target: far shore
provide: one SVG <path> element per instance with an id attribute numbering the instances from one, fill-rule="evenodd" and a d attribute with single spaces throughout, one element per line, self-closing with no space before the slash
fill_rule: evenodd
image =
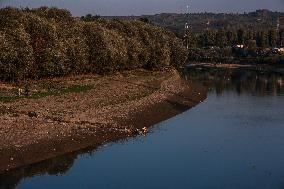
<path id="1" fill-rule="evenodd" d="M 284 74 L 284 65 L 280 64 L 253 64 L 249 63 L 245 64 L 235 63 L 217 63 L 199 62 L 189 62 L 188 64 L 183 67 L 190 68 L 211 68 L 230 69 L 236 69 L 241 68 L 252 69 L 258 71 L 265 71 L 272 72 L 280 74 Z"/>
<path id="2" fill-rule="evenodd" d="M 255 66 L 256 65 L 250 64 L 245 64 L 229 63 L 214 63 L 198 62 L 195 62 L 188 64 L 187 67 L 194 66 L 210 67 L 211 68 L 247 68 Z"/>
<path id="3" fill-rule="evenodd" d="M 0 95 L 7 95 L 0 99 L 0 172 L 8 171 L 23 166 L 39 162 L 65 154 L 77 151 L 88 147 L 102 144 L 108 142 L 140 134 L 144 127 L 148 128 L 153 125 L 185 111 L 203 101 L 206 97 L 207 93 L 207 89 L 191 82 L 183 80 L 176 71 L 172 69 L 154 72 L 141 70 L 129 71 L 118 73 L 110 76 L 86 75 L 37 81 L 30 81 L 29 86 L 30 90 L 28 96 L 19 96 L 15 95 L 16 87 L 8 84 L 0 84 Z"/>

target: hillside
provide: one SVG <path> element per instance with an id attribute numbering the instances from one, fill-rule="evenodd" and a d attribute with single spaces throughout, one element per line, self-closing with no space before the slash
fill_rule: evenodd
<path id="1" fill-rule="evenodd" d="M 248 30 L 266 30 L 269 28 L 276 29 L 277 25 L 277 21 L 279 18 L 280 28 L 278 29 L 284 29 L 284 13 L 280 12 L 274 12 L 267 10 L 256 10 L 258 11 L 248 13 L 238 14 L 233 14 L 217 13 L 219 14 L 211 13 L 201 13 L 183 14 L 167 13 L 152 15 L 142 16 L 149 19 L 153 24 L 167 28 L 174 32 L 180 37 L 183 33 L 185 23 L 189 21 L 192 28 L 191 28 L 194 33 L 203 32 L 208 29 L 211 30 L 223 29 L 230 30 L 235 30 L 240 28 L 244 28 Z"/>

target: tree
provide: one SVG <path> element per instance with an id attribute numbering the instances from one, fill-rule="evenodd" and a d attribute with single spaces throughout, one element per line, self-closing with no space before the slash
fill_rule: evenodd
<path id="1" fill-rule="evenodd" d="M 123 70 L 129 70 L 137 68 L 162 69 L 167 66 L 177 66 L 185 63 L 187 56 L 187 51 L 180 40 L 172 33 L 161 28 L 138 21 L 130 20 L 110 20 L 104 19 L 96 20 L 99 16 L 87 15 L 80 20 L 71 16 L 69 11 L 63 9 L 49 8 L 43 7 L 38 9 L 24 9 L 10 8 L 0 9 L 0 79 L 14 81 L 32 78 L 38 78 L 86 73 L 99 73 L 103 74 Z"/>
<path id="2" fill-rule="evenodd" d="M 269 46 L 272 47 L 276 47 L 277 46 L 276 42 L 277 44 L 277 35 L 275 30 L 269 30 L 268 35 Z"/>
<path id="3" fill-rule="evenodd" d="M 197 48 L 199 44 L 198 43 L 198 39 L 197 35 L 191 32 L 188 32 L 187 35 L 186 35 L 184 40 L 187 41 L 188 47 L 191 48 Z"/>
<path id="4" fill-rule="evenodd" d="M 146 17 L 142 17 L 138 19 L 140 20 L 139 21 L 146 23 L 151 24 L 151 21 Z"/>
<path id="5" fill-rule="evenodd" d="M 256 40 L 249 40 L 247 43 L 248 49 L 248 53 L 251 55 L 256 55 L 257 45 Z"/>
<path id="6" fill-rule="evenodd" d="M 215 42 L 216 46 L 220 47 L 224 47 L 227 46 L 228 43 L 225 31 L 222 29 L 220 30 L 218 30 L 216 35 Z"/>
<path id="7" fill-rule="evenodd" d="M 245 34 L 245 33 L 243 29 L 238 29 L 237 32 L 237 42 L 240 44 L 244 44 Z"/>
<path id="8" fill-rule="evenodd" d="M 284 31 L 282 28 L 279 32 L 278 42 L 278 46 L 282 47 L 284 44 Z"/>
<path id="9" fill-rule="evenodd" d="M 87 14 L 86 16 L 82 16 L 81 19 L 82 20 L 86 22 L 91 22 L 99 19 L 101 17 L 98 15 Z"/>
<path id="10" fill-rule="evenodd" d="M 264 48 L 268 46 L 268 37 L 266 33 L 263 31 L 261 31 L 257 33 L 257 38 L 256 40 L 258 47 Z"/>
<path id="11" fill-rule="evenodd" d="M 202 42 L 202 43 L 204 47 L 210 46 L 214 46 L 215 44 L 215 33 L 211 30 L 206 31 L 203 35 Z"/>
<path id="12" fill-rule="evenodd" d="M 237 33 L 234 31 L 229 30 L 229 31 L 226 32 L 227 41 L 228 45 L 234 45 L 236 43 L 237 39 Z"/>

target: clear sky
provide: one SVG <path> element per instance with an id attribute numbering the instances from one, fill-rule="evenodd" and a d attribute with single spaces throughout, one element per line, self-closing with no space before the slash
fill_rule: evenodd
<path id="1" fill-rule="evenodd" d="M 18 6 L 27 7 L 25 6 L 33 7 L 44 6 L 42 5 L 55 6 L 70 9 L 75 16 L 84 15 L 88 13 L 104 15 L 130 15 L 153 14 L 165 12 L 178 12 L 185 11 L 186 4 L 191 4 L 191 12 L 205 12 L 203 11 L 212 12 L 246 12 L 253 11 L 257 9 L 267 9 L 280 11 L 284 12 L 284 0 L 0 0 L 2 6 Z"/>

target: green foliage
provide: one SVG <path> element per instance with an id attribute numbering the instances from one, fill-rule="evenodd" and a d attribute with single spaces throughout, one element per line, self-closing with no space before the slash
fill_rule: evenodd
<path id="1" fill-rule="evenodd" d="M 65 9 L 59 9 L 55 7 L 50 7 L 52 8 L 46 7 L 41 7 L 37 9 L 26 9 L 22 11 L 27 12 L 29 12 L 35 14 L 35 15 L 40 17 L 57 21 L 64 21 L 64 22 L 68 21 L 72 21 L 73 19 L 72 15 L 71 15 L 70 11 L 69 11 Z"/>
<path id="2" fill-rule="evenodd" d="M 238 44 L 244 44 L 245 40 L 245 31 L 242 29 L 238 29 L 237 32 L 237 40 Z"/>
<path id="3" fill-rule="evenodd" d="M 139 21 L 143 22 L 151 24 L 150 23 L 152 22 L 146 17 L 141 17 L 143 18 L 139 18 Z"/>
<path id="4" fill-rule="evenodd" d="M 27 33 L 21 28 L 17 28 L 14 30 L 14 34 L 8 34 L 1 31 L 0 34 L 0 71 L 0 79 L 5 80 L 16 80 L 30 76 L 32 73 L 32 65 L 34 61 L 33 52 L 32 48 L 29 43 L 29 37 Z"/>
<path id="5" fill-rule="evenodd" d="M 0 10 L 0 26 L 1 24 L 0 30 L 3 31 L 10 33 L 13 33 L 13 30 L 16 26 L 17 28 L 20 27 L 24 22 L 25 24 L 26 20 L 25 13 L 24 13 L 20 10 L 15 8 L 9 7 L 1 9 Z"/>
<path id="6" fill-rule="evenodd" d="M 199 48 L 213 46 L 220 47 L 222 48 L 228 46 L 233 46 L 237 44 L 241 44 L 247 46 L 251 40 L 254 40 L 259 48 L 266 48 L 270 47 L 272 48 L 277 47 L 281 47 L 284 43 L 284 33 L 281 29 L 278 34 L 274 29 L 255 31 L 240 29 L 236 31 L 227 29 L 228 30 L 222 29 L 217 30 L 208 30 L 202 33 L 191 33 L 188 37 L 189 44 L 191 48 Z M 283 32 L 283 36 L 281 36 L 282 34 Z"/>
<path id="7" fill-rule="evenodd" d="M 91 22 L 99 19 L 102 18 L 98 15 L 87 14 L 86 16 L 82 16 L 81 19 L 81 20 L 87 22 Z"/>
<path id="8" fill-rule="evenodd" d="M 240 14 L 228 14 L 200 13 L 184 14 L 166 13 L 146 16 L 147 19 L 154 24 L 168 29 L 176 34 L 189 48 L 188 61 L 223 62 L 244 62 L 249 61 L 255 63 L 279 63 L 283 62 L 283 58 L 281 58 L 281 53 L 275 51 L 275 47 L 284 47 L 284 29 L 283 25 L 284 21 L 284 13 L 278 12 L 273 12 L 266 10 L 257 10 L 256 12 Z M 185 35 L 184 24 L 190 20 L 190 30 Z M 277 28 L 277 23 L 279 24 Z"/>
<path id="9" fill-rule="evenodd" d="M 125 39 L 113 30 L 106 29 L 99 25 L 89 24 L 85 26 L 85 33 L 87 37 L 88 44 L 90 51 L 90 64 L 94 67 L 90 68 L 95 70 L 89 70 L 92 72 L 104 73 L 109 72 L 120 70 L 120 68 L 127 60 L 127 51 L 126 46 Z"/>
<path id="10" fill-rule="evenodd" d="M 82 19 L 76 19 L 72 17 L 69 11 L 62 9 L 44 7 L 37 9 L 22 9 L 10 8 L 0 9 L 0 23 L 2 27 L 0 29 L 0 79 L 5 80 L 18 80 L 32 78 L 37 78 L 55 76 L 62 76 L 70 74 L 91 73 L 98 73 L 102 74 L 122 70 L 139 68 L 156 69 L 161 69 L 167 66 L 176 66 L 184 63 L 187 57 L 186 50 L 182 45 L 181 41 L 175 37 L 175 35 L 160 28 L 140 21 L 112 20 L 96 19 L 91 15 L 87 16 Z"/>
<path id="11" fill-rule="evenodd" d="M 159 14 L 146 16 L 142 16 L 149 19 L 153 24 L 164 27 L 176 33 L 178 37 L 183 37 L 184 31 L 184 24 L 190 20 L 191 30 L 192 28 L 193 33 L 202 33 L 207 30 L 216 30 L 223 29 L 232 31 L 236 31 L 241 28 L 247 31 L 256 31 L 272 29 L 276 29 L 278 17 L 280 22 L 280 29 L 283 29 L 284 16 L 284 12 L 274 12 L 267 10 L 258 10 L 254 12 L 241 14 L 237 13 L 195 13 L 187 14 L 165 13 Z"/>
<path id="12" fill-rule="evenodd" d="M 250 40 L 255 40 L 258 47 L 262 48 L 271 47 L 280 47 L 284 46 L 284 13 L 280 12 L 273 12 L 266 10 L 258 10 L 254 12 L 241 14 L 234 14 L 230 13 L 226 14 L 222 13 L 217 14 L 209 13 L 193 13 L 188 15 L 186 14 L 178 14 L 164 13 L 145 17 L 151 22 L 156 25 L 164 27 L 175 33 L 180 38 L 184 39 L 184 24 L 190 20 L 191 30 L 191 35 L 188 35 L 189 46 L 192 48 L 199 48 L 211 46 L 225 47 L 226 46 L 232 46 L 236 44 L 242 44 L 246 45 Z M 277 32 L 276 29 L 278 21 L 280 24 Z"/>
<path id="13" fill-rule="evenodd" d="M 233 58 L 232 55 L 233 57 L 232 49 L 227 47 L 221 48 L 216 47 L 214 48 L 199 48 L 189 49 L 189 59 L 190 61 L 205 62 L 216 62 L 220 63 L 220 62 L 224 63 L 231 62 Z"/>

